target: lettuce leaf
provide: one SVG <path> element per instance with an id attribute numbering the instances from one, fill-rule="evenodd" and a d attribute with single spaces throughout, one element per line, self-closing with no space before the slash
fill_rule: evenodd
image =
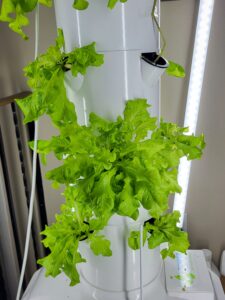
<path id="1" fill-rule="evenodd" d="M 81 48 L 76 48 L 69 53 L 64 53 L 62 50 L 64 43 L 63 32 L 59 28 L 55 46 L 50 46 L 46 53 L 41 55 L 33 62 L 24 68 L 25 74 L 28 78 L 28 85 L 32 88 L 33 93 L 27 97 L 21 100 L 17 100 L 17 104 L 23 112 L 25 117 L 23 122 L 26 123 L 36 120 L 44 114 L 49 115 L 54 125 L 62 130 L 66 130 L 71 126 L 75 126 L 77 118 L 74 105 L 68 100 L 64 83 L 64 77 L 65 71 L 71 69 L 73 76 L 77 77 L 78 73 L 84 75 L 86 72 L 88 67 L 92 66 L 95 67 L 100 66 L 103 62 L 103 55 L 95 52 L 95 42 Z"/>
<path id="2" fill-rule="evenodd" d="M 175 252 L 177 251 L 182 253 L 186 253 L 186 251 L 190 246 L 187 233 L 182 231 L 177 225 L 179 221 L 180 215 L 179 211 L 173 211 L 175 212 L 165 214 L 153 220 L 153 222 L 146 222 L 143 231 L 143 246 L 147 240 L 149 249 L 153 249 L 159 246 L 163 243 L 167 243 L 168 246 L 161 251 L 162 258 L 164 259 L 168 256 L 175 258 Z M 128 241 L 129 246 L 134 250 L 140 249 L 140 231 L 131 231 Z"/>
<path id="3" fill-rule="evenodd" d="M 91 235 L 89 239 L 90 243 L 90 247 L 93 252 L 95 255 L 110 256 L 112 255 L 112 252 L 110 248 L 110 241 L 106 239 L 105 238 L 104 236 L 100 235 L 93 235 L 95 234 Z"/>
<path id="4" fill-rule="evenodd" d="M 89 6 L 89 2 L 85 0 L 74 0 L 73 7 L 74 8 L 78 10 L 84 10 Z"/>
<path id="5" fill-rule="evenodd" d="M 169 61 L 169 65 L 167 69 L 166 68 L 166 73 L 171 76 L 182 78 L 186 77 L 185 76 L 185 72 L 184 68 L 180 65 L 172 61 Z"/>
<path id="6" fill-rule="evenodd" d="M 188 239 L 187 233 L 181 230 L 177 225 L 179 221 L 180 214 L 177 210 L 172 213 L 164 215 L 159 218 L 155 220 L 154 224 L 147 223 L 146 228 L 152 233 L 148 239 L 148 245 L 150 249 L 155 248 L 166 241 L 168 244 L 168 248 L 161 250 L 161 254 L 164 259 L 168 256 L 175 258 L 175 252 L 177 251 L 183 253 L 188 249 L 190 245 Z"/>
<path id="7" fill-rule="evenodd" d="M 124 3 L 128 1 L 126 0 L 108 0 L 108 8 L 113 9 L 118 2 L 121 1 L 119 2 Z"/>
<path id="8" fill-rule="evenodd" d="M 30 25 L 29 24 L 29 20 L 26 14 L 32 11 L 36 8 L 38 2 L 46 6 L 51 7 L 52 5 L 52 1 L 50 0 L 2 0 L 2 3 L 0 17 L 0 21 L 7 22 L 9 23 L 9 27 L 14 31 L 20 35 L 25 39 L 28 39 L 27 35 L 24 33 L 22 27 Z"/>
<path id="9" fill-rule="evenodd" d="M 47 256 L 43 258 L 38 260 L 38 264 L 44 266 L 46 270 L 46 276 L 50 276 L 55 277 L 63 271 L 70 279 L 71 281 L 70 285 L 72 286 L 80 282 L 79 275 L 76 266 L 79 263 L 85 262 L 85 260 L 81 255 L 78 250 L 79 240 L 87 229 L 87 227 L 84 223 L 83 228 L 81 228 L 79 222 L 74 222 L 73 213 L 71 212 L 70 214 L 57 216 L 57 222 L 52 224 L 50 227 L 46 227 L 42 234 L 46 236 L 43 242 L 44 246 L 50 249 L 51 253 Z"/>

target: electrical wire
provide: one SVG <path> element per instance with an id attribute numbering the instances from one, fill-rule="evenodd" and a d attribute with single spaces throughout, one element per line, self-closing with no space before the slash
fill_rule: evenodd
<path id="1" fill-rule="evenodd" d="M 22 266 L 17 293 L 16 300 L 19 300 L 20 298 L 24 278 L 28 255 L 32 224 L 33 212 L 35 196 L 36 179 L 37 161 L 37 151 L 38 129 L 38 121 L 35 121 L 34 136 L 34 148 L 33 152 L 32 171 L 32 183 L 30 199 L 28 217 L 28 219 L 26 237 L 25 244 L 23 261 Z M 39 5 L 38 3 L 35 12 L 35 59 L 36 59 L 38 55 L 39 41 Z"/>

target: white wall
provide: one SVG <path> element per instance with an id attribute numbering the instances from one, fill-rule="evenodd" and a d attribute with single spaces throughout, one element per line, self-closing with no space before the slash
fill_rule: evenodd
<path id="1" fill-rule="evenodd" d="M 165 73 L 162 78 L 162 87 L 161 91 L 162 103 L 162 116 L 169 122 L 176 122 L 182 125 L 184 117 L 186 96 L 187 91 L 191 60 L 194 36 L 193 35 L 196 26 L 197 4 L 198 1 L 194 0 L 182 0 L 178 1 L 161 2 L 161 26 L 167 42 L 167 46 L 165 52 L 165 57 L 170 60 L 172 60 L 184 66 L 186 73 L 186 78 L 182 79 L 168 76 Z"/>
<path id="2" fill-rule="evenodd" d="M 204 132 L 207 145 L 202 160 L 193 162 L 190 178 L 187 209 L 188 217 L 188 230 L 190 235 L 191 245 L 194 248 L 208 248 L 212 250 L 214 255 L 214 260 L 218 263 L 221 252 L 225 247 L 225 95 L 225 78 L 224 74 L 225 64 L 224 54 L 225 50 L 225 36 L 224 31 L 225 9 L 225 0 L 215 0 L 215 5 L 205 73 L 197 131 L 199 134 Z M 162 112 L 166 119 L 170 121 L 175 121 L 182 124 L 184 113 L 193 44 L 195 19 L 198 1 L 190 0 L 181 0 L 172 2 L 164 2 L 162 5 L 162 26 L 168 41 L 167 56 L 175 59 L 186 67 L 188 75 L 185 81 L 183 80 L 164 77 L 162 81 Z"/>
<path id="3" fill-rule="evenodd" d="M 7 23 L 0 23 L 0 67 L 0 97 L 11 95 L 13 93 L 19 92 L 26 89 L 26 80 L 23 76 L 23 67 L 27 64 L 34 59 L 34 12 L 30 16 L 31 21 L 30 26 L 25 29 L 26 32 L 30 38 L 26 43 L 22 38 L 15 33 L 11 31 L 8 27 Z M 55 23 L 54 12 L 45 7 L 41 7 L 40 12 L 41 16 L 40 29 L 40 52 L 45 51 L 49 44 L 53 43 L 56 35 L 56 27 Z"/>

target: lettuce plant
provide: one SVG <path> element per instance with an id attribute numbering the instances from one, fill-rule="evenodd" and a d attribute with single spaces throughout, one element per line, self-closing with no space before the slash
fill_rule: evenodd
<path id="1" fill-rule="evenodd" d="M 56 222 L 46 228 L 41 234 L 45 237 L 42 244 L 50 249 L 50 254 L 37 262 L 46 268 L 46 274 L 54 277 L 63 272 L 71 279 L 71 285 L 79 284 L 79 275 L 75 265 L 85 262 L 79 251 L 79 244 L 85 239 L 95 255 L 111 256 L 110 241 L 104 235 L 103 230 L 112 216 L 116 215 L 129 217 L 135 221 L 139 215 L 139 208 L 143 208 L 149 212 L 150 221 L 145 223 L 143 235 L 143 244 L 147 243 L 150 249 L 157 247 L 162 243 L 167 242 L 169 246 L 161 252 L 163 258 L 169 256 L 174 257 L 174 251 L 185 252 L 189 245 L 187 234 L 177 227 L 179 212 L 168 213 L 168 198 L 170 194 L 182 191 L 177 181 L 177 173 L 180 158 L 186 156 L 188 160 L 199 159 L 205 145 L 203 136 L 188 135 L 188 129 L 179 127 L 175 124 L 162 121 L 158 127 L 156 118 L 152 117 L 149 112 L 149 106 L 146 99 L 135 99 L 126 101 L 123 116 L 119 116 L 115 121 L 107 120 L 93 113 L 89 114 L 89 126 L 78 124 L 74 105 L 68 100 L 64 84 L 64 76 L 66 71 L 70 70 L 75 77 L 78 73 L 85 74 L 87 68 L 100 66 L 103 62 L 103 56 L 95 52 L 94 44 L 75 49 L 69 53 L 65 53 L 61 50 L 64 44 L 62 32 L 59 30 L 59 36 L 54 47 L 50 47 L 45 54 L 41 55 L 32 63 L 25 68 L 25 73 L 28 78 L 28 83 L 33 90 L 32 95 L 22 100 L 17 101 L 25 116 L 25 123 L 38 119 L 41 115 L 46 114 L 51 118 L 52 122 L 59 130 L 59 134 L 48 140 L 38 140 L 38 150 L 45 164 L 47 155 L 51 152 L 62 162 L 60 166 L 46 173 L 46 177 L 51 181 L 56 189 L 60 184 L 65 186 L 64 194 L 65 202 L 61 207 L 61 212 L 56 217 Z M 140 248 L 140 232 L 132 231 L 127 242 L 131 248 L 135 250 Z M 33 149 L 33 143 L 29 144 Z"/>
<path id="2" fill-rule="evenodd" d="M 22 100 L 17 102 L 19 106 L 25 114 L 24 124 L 38 119 L 41 115 L 46 114 L 50 116 L 54 125 L 62 130 L 66 128 L 68 124 L 73 123 L 77 120 L 73 104 L 67 99 L 66 90 L 64 84 L 64 76 L 65 72 L 70 70 L 75 77 L 79 74 L 85 75 L 87 67 L 96 67 L 102 65 L 104 61 L 103 55 L 95 52 L 95 42 L 81 48 L 75 48 L 71 53 L 66 53 L 60 50 L 64 48 L 64 39 L 62 30 L 59 28 L 55 46 L 50 46 L 46 53 L 41 55 L 33 62 L 24 68 L 25 74 L 28 78 L 28 84 L 33 92 L 32 94 Z"/>
<path id="3" fill-rule="evenodd" d="M 2 0 L 0 17 L 0 21 L 7 22 L 9 23 L 9 27 L 14 31 L 21 35 L 24 39 L 28 38 L 24 32 L 23 33 L 22 27 L 29 25 L 29 20 L 27 16 L 28 13 L 33 11 L 36 7 L 38 3 L 42 4 L 46 6 L 51 7 L 52 5 L 52 0 Z"/>

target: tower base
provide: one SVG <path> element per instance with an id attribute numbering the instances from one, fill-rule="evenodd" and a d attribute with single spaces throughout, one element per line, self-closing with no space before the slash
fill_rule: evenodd
<path id="1" fill-rule="evenodd" d="M 128 292 L 123 291 L 119 292 L 108 291 L 101 289 L 95 287 L 88 283 L 85 278 L 81 275 L 81 283 L 73 287 L 69 287 L 69 280 L 65 275 L 61 274 L 55 278 L 48 277 L 47 279 L 45 276 L 45 270 L 42 268 L 33 275 L 33 276 L 22 299 L 23 300 L 70 300 L 68 299 L 84 300 L 140 300 L 140 289 L 133 290 Z M 147 285 L 143 287 L 143 300 L 182 300 L 179 298 L 169 297 L 166 292 L 165 281 L 165 276 L 164 267 L 162 267 L 160 272 L 156 278 L 151 282 Z"/>

